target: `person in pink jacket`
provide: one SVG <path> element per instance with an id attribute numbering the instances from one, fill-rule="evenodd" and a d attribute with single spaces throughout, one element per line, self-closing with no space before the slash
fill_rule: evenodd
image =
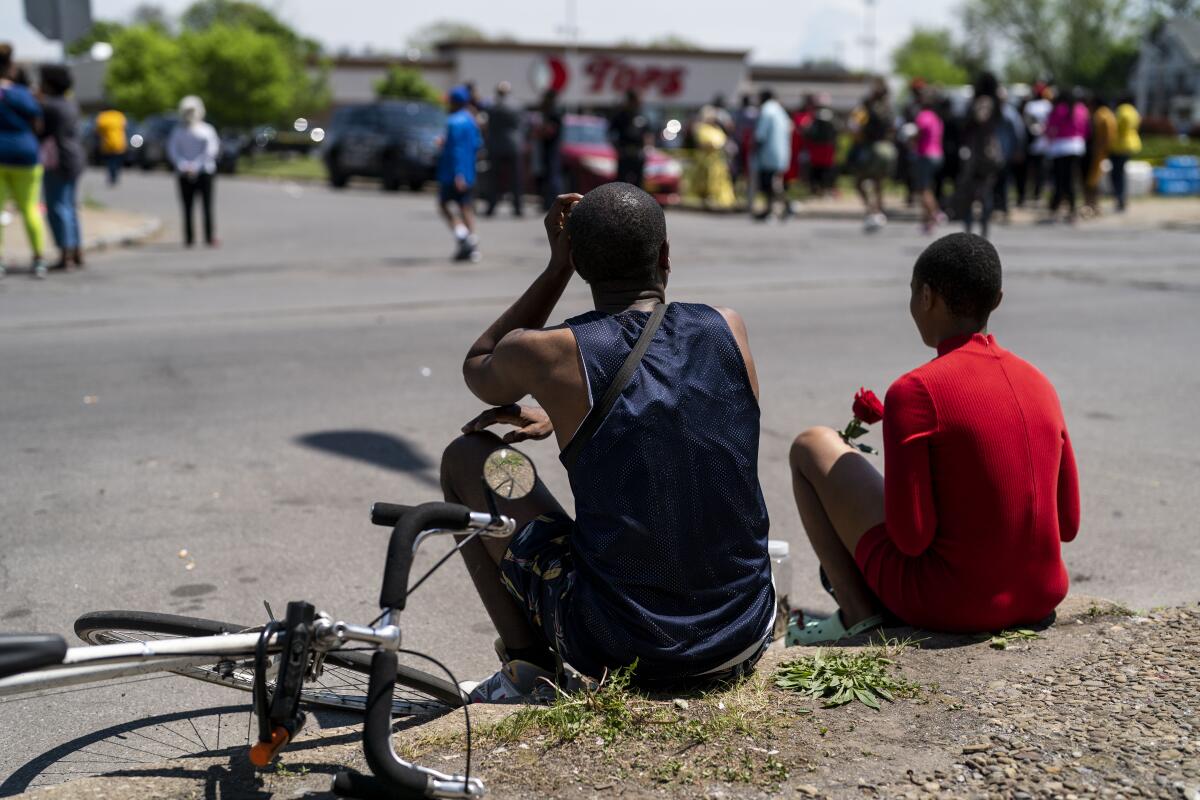
<path id="1" fill-rule="evenodd" d="M 1067 90 L 1057 94 L 1046 124 L 1046 156 L 1051 159 L 1054 179 L 1054 190 L 1049 208 L 1049 221 L 1054 220 L 1063 201 L 1068 203 L 1068 221 L 1073 223 L 1076 219 L 1076 181 L 1086 149 L 1086 140 L 1090 124 L 1089 113 L 1077 90 Z"/>

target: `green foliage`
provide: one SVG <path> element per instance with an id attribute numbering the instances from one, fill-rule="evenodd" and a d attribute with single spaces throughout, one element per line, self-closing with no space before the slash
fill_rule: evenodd
<path id="1" fill-rule="evenodd" d="M 1077 85 L 1111 91 L 1125 86 L 1143 27 L 1138 5 L 1118 0 L 967 0 L 963 10 L 963 23 L 969 37 L 976 41 L 992 38 L 1004 42 L 1013 52 L 1012 65 L 1018 67 L 1006 77 L 1012 78 L 1047 77 L 1064 86 Z"/>
<path id="2" fill-rule="evenodd" d="M 636 663 L 615 671 L 597 686 L 586 686 L 574 695 L 560 694 L 553 704 L 543 707 L 527 707 L 502 721 L 492 731 L 492 736 L 501 742 L 515 742 L 530 730 L 540 730 L 551 736 L 556 743 L 570 742 L 586 734 L 600 737 L 605 743 L 611 743 L 632 726 L 637 717 L 629 690 L 630 679 L 636 667 Z"/>
<path id="3" fill-rule="evenodd" d="M 217 25 L 250 28 L 259 33 L 275 38 L 297 58 L 315 58 L 320 52 L 320 44 L 314 40 L 302 37 L 268 10 L 258 4 L 241 0 L 197 0 L 182 14 L 181 23 L 185 31 L 205 31 Z"/>
<path id="4" fill-rule="evenodd" d="M 669 34 L 651 39 L 646 43 L 647 47 L 687 51 L 701 49 L 701 45 L 692 40 L 686 38 L 675 34 Z"/>
<path id="5" fill-rule="evenodd" d="M 409 67 L 393 66 L 384 77 L 375 82 L 374 86 L 377 96 L 381 98 L 415 100 L 439 104 L 441 100 L 441 94 L 436 88 L 426 81 L 419 70 Z"/>
<path id="6" fill-rule="evenodd" d="M 168 33 L 171 29 L 171 20 L 164 7 L 151 3 L 141 3 L 135 8 L 130 17 L 131 24 L 149 26 Z"/>
<path id="7" fill-rule="evenodd" d="M 179 43 L 163 31 L 147 26 L 134 26 L 119 30 L 110 38 L 115 52 L 109 63 L 105 81 L 105 92 L 114 105 L 136 118 L 174 108 L 183 94 L 183 88 L 187 79 L 187 70 Z"/>
<path id="8" fill-rule="evenodd" d="M 219 23 L 199 31 L 187 30 L 178 38 L 187 66 L 185 93 L 199 95 L 205 102 L 211 115 L 223 125 L 246 126 L 265 121 L 282 121 L 306 105 L 309 81 L 302 64 L 291 58 L 275 37 L 244 25 L 234 26 Z"/>
<path id="9" fill-rule="evenodd" d="M 1037 640 L 1043 638 L 1034 631 L 1029 629 L 1020 629 L 1018 630 L 1007 630 L 989 638 L 989 644 L 991 648 L 1001 650 L 1007 649 L 1009 645 L 1017 642 Z"/>
<path id="10" fill-rule="evenodd" d="M 954 60 L 956 50 L 950 30 L 944 29 L 918 28 L 892 53 L 894 71 L 909 80 L 920 77 L 932 84 L 949 85 L 959 85 L 969 82 L 968 70 Z"/>
<path id="11" fill-rule="evenodd" d="M 293 116 L 322 109 L 330 100 L 326 83 L 327 65 L 319 59 L 319 45 L 300 36 L 264 8 L 252 3 L 235 0 L 198 0 L 183 14 L 181 35 L 172 38 L 165 17 L 156 6 L 141 6 L 136 15 L 147 22 L 126 28 L 110 23 L 98 23 L 89 36 L 107 35 L 115 50 L 106 77 L 106 90 L 116 106 L 137 117 L 173 109 L 186 93 L 202 97 L 212 117 L 222 125 L 244 127 L 259 123 L 289 123 Z"/>
<path id="12" fill-rule="evenodd" d="M 895 663 L 880 650 L 873 649 L 854 653 L 817 651 L 815 655 L 802 658 L 782 664 L 776 671 L 776 685 L 784 689 L 799 692 L 822 700 L 825 707 L 835 707 L 857 701 L 875 710 L 880 710 L 879 698 L 891 702 L 899 693 L 910 697 L 916 690 L 912 683 L 893 677 L 889 670 Z"/>
<path id="13" fill-rule="evenodd" d="M 428 24 L 413 32 L 407 40 L 408 47 L 427 52 L 434 51 L 439 43 L 450 41 L 479 41 L 488 39 L 486 34 L 479 28 L 469 23 L 455 20 L 440 20 Z"/>
<path id="14" fill-rule="evenodd" d="M 123 24 L 110 20 L 96 20 L 89 31 L 84 35 L 70 44 L 67 48 L 67 53 L 76 56 L 88 54 L 93 44 L 100 42 L 113 42 L 119 33 L 126 28 Z"/>

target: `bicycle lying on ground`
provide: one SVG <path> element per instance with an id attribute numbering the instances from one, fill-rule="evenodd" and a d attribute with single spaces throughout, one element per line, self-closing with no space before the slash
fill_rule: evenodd
<path id="1" fill-rule="evenodd" d="M 250 692 L 259 735 L 249 752 L 254 766 L 266 767 L 299 732 L 306 720 L 305 707 L 322 707 L 364 712 L 363 747 L 372 776 L 344 770 L 333 779 L 333 793 L 350 798 L 472 798 L 485 794 L 483 781 L 470 775 L 471 751 L 469 711 L 454 676 L 436 658 L 401 647 L 400 617 L 409 595 L 456 552 L 477 536 L 510 536 L 516 523 L 498 512 L 492 495 L 514 500 L 530 493 L 536 480 L 532 463 L 517 451 L 501 448 L 488 457 L 483 470 L 490 510 L 484 514 L 456 504 L 433 502 L 413 507 L 376 502 L 370 511 L 373 524 L 392 527 L 379 602 L 381 614 L 367 626 L 336 621 L 304 601 L 289 602 L 284 618 L 255 627 L 153 612 L 103 611 L 84 614 L 75 623 L 75 632 L 88 646 L 70 648 L 61 636 L 50 634 L 0 634 L 0 695 L 10 695 L 165 671 Z M 439 714 L 462 706 L 466 720 L 466 766 L 463 775 L 450 775 L 405 761 L 396 754 L 391 741 L 393 715 Z M 457 545 L 409 587 L 414 553 L 428 537 L 439 534 L 462 535 Z M 450 681 L 398 663 L 400 653 L 425 659 L 445 671 Z"/>

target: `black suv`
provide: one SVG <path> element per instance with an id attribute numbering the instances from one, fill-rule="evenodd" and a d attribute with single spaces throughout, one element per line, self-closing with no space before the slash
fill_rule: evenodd
<path id="1" fill-rule="evenodd" d="M 440 108 L 427 103 L 403 101 L 383 101 L 370 104 L 343 107 L 336 112 L 331 122 L 323 154 L 330 184 L 338 188 L 344 187 L 352 176 L 381 177 L 384 190 L 395 191 L 405 185 L 415 191 L 420 190 L 425 182 L 434 179 L 441 137 L 444 133 L 446 115 Z"/>

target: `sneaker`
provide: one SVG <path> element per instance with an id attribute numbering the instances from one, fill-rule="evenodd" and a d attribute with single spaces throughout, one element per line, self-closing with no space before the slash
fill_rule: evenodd
<path id="1" fill-rule="evenodd" d="M 46 278 L 48 274 L 48 268 L 43 259 L 38 259 L 34 261 L 31 272 L 32 277 L 35 279 L 41 280 Z"/>
<path id="2" fill-rule="evenodd" d="M 469 703 L 511 703 L 548 704 L 556 695 L 555 674 L 527 661 L 511 660 L 490 677 L 480 682 L 463 681 L 458 685 Z"/>
<path id="3" fill-rule="evenodd" d="M 3 278 L 6 274 L 6 268 L 2 265 L 4 264 L 0 264 L 0 278 Z"/>
<path id="4" fill-rule="evenodd" d="M 866 216 L 864 220 L 864 231 L 869 233 L 879 231 L 886 223 L 886 216 L 881 213 L 873 213 Z"/>

